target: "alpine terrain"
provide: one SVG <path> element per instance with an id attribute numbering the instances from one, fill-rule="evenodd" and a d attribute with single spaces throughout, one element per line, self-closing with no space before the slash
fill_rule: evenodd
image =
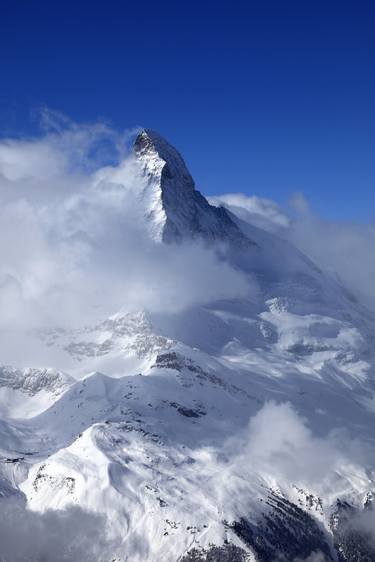
<path id="1" fill-rule="evenodd" d="M 145 235 L 155 252 L 178 252 L 197 246 L 242 280 L 244 288 L 234 297 L 220 296 L 221 276 L 217 276 L 218 297 L 213 301 L 172 308 L 129 310 L 118 301 L 118 312 L 95 322 L 85 322 L 71 329 L 62 326 L 30 332 L 30 345 L 38 349 L 38 363 L 28 364 L 26 348 L 18 348 L 18 364 L 9 365 L 6 357 L 0 357 L 0 503 L 13 501 L 35 515 L 67 512 L 71 507 L 103 517 L 99 532 L 111 546 L 97 560 L 124 562 L 270 562 L 375 561 L 375 513 L 373 509 L 375 486 L 375 316 L 353 297 L 337 279 L 321 269 L 287 241 L 237 217 L 223 206 L 213 206 L 197 189 L 180 153 L 157 133 L 147 129 L 139 133 L 133 145 L 132 162 L 138 178 L 136 197 L 145 222 Z M 105 172 L 112 183 L 122 187 L 122 169 L 108 168 Z M 4 552 L 0 543 L 0 562 L 17 562 Z M 187 260 L 186 271 L 194 266 Z"/>

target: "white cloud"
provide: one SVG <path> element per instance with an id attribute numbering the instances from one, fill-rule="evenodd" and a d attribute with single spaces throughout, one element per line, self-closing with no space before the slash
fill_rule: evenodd
<path id="1" fill-rule="evenodd" d="M 328 492 L 333 498 L 339 497 L 348 484 L 353 487 L 364 485 L 368 482 L 366 466 L 373 466 L 373 454 L 363 443 L 352 439 L 341 427 L 331 431 L 324 435 L 317 435 L 313 429 L 291 404 L 269 401 L 250 420 L 248 428 L 228 441 L 223 448 L 216 462 L 221 463 L 223 453 L 226 458 L 222 472 L 226 475 L 221 486 L 227 487 L 226 482 L 231 482 L 235 474 L 244 481 L 251 482 L 260 474 L 270 487 L 276 486 L 289 492 L 295 486 L 307 490 L 317 496 L 326 497 Z M 243 504 L 240 485 L 229 492 L 235 498 L 234 503 L 239 506 Z M 352 482 L 352 475 L 356 474 L 356 482 Z"/>
<path id="2" fill-rule="evenodd" d="M 80 324 L 106 317 L 122 309 L 172 312 L 220 298 L 229 298 L 247 294 L 250 288 L 248 281 L 243 275 L 218 258 L 214 252 L 199 244 L 187 243 L 176 248 L 155 243 L 150 239 L 140 195 L 144 186 L 144 181 L 132 156 L 125 152 L 127 135 L 121 135 L 101 123 L 79 126 L 55 114 L 45 113 L 46 133 L 38 139 L 0 141 L 0 328 L 26 328 L 50 325 Z"/>
<path id="3" fill-rule="evenodd" d="M 0 501 L 0 555 L 3 562 L 51 561 L 56 562 L 91 562 L 108 559 L 106 557 L 114 558 L 115 544 L 110 542 L 106 536 L 106 521 L 102 516 L 92 513 L 88 513 L 77 507 L 59 511 L 47 511 L 43 513 L 30 512 L 19 500 L 12 498 L 2 499 Z"/>
<path id="4" fill-rule="evenodd" d="M 324 438 L 320 438 L 314 435 L 302 417 L 301 418 L 289 403 L 278 404 L 274 402 L 268 402 L 250 421 L 245 454 L 260 474 L 269 474 L 275 471 L 278 479 L 294 484 L 303 483 L 316 487 L 326 478 L 327 474 L 331 474 L 341 466 L 344 456 L 333 435 L 329 435 Z"/>
<path id="5" fill-rule="evenodd" d="M 375 224 L 342 223 L 325 220 L 314 214 L 303 197 L 299 196 L 297 210 L 298 214 L 284 235 L 324 270 L 330 272 L 340 280 L 358 299 L 369 307 L 375 310 L 375 290 L 373 281 L 375 277 Z"/>
<path id="6" fill-rule="evenodd" d="M 217 206 L 223 205 L 227 208 L 234 214 L 243 220 L 269 231 L 274 232 L 282 228 L 288 227 L 290 223 L 290 219 L 274 201 L 256 196 L 250 196 L 240 193 L 231 193 L 209 198 L 210 203 Z"/>
<path id="7" fill-rule="evenodd" d="M 323 553 L 319 552 L 314 552 L 306 558 L 304 559 L 298 558 L 293 561 L 295 562 L 328 562 L 327 559 Z"/>
<path id="8" fill-rule="evenodd" d="M 243 194 L 229 194 L 211 198 L 213 204 L 223 204 L 234 214 L 242 220 L 271 232 L 275 233 L 288 240 L 309 257 L 324 271 L 330 273 L 348 289 L 364 304 L 375 311 L 375 292 L 373 280 L 375 279 L 375 224 L 360 224 L 345 222 L 336 222 L 323 219 L 314 213 L 302 193 L 297 193 L 291 199 L 289 209 L 283 209 L 273 201 L 247 196 Z"/>

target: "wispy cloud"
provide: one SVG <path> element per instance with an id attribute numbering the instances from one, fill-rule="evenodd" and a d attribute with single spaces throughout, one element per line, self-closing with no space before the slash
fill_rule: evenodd
<path id="1" fill-rule="evenodd" d="M 114 542 L 109 540 L 106 535 L 106 519 L 100 515 L 86 512 L 78 507 L 74 507 L 63 510 L 47 511 L 43 513 L 39 513 L 28 510 L 22 502 L 16 499 L 4 499 L 0 500 L 0 552 L 1 560 L 5 562 L 51 561 L 58 562 L 87 562 L 112 560 L 114 556 L 116 547 Z"/>
<path id="2" fill-rule="evenodd" d="M 291 242 L 325 271 L 331 273 L 365 305 L 375 310 L 375 293 L 373 280 L 375 276 L 375 224 L 361 224 L 330 221 L 319 216 L 313 212 L 303 194 L 299 193 L 292 197 L 289 208 L 284 209 L 272 201 L 255 197 L 250 197 L 243 194 L 231 194 L 219 196 L 211 199 L 216 205 L 223 204 L 242 220 L 277 234 Z"/>
<path id="3" fill-rule="evenodd" d="M 145 181 L 128 147 L 129 133 L 120 134 L 104 123 L 78 125 L 58 114 L 44 112 L 43 117 L 44 133 L 36 139 L 3 139 L 0 144 L 0 303 L 2 328 L 35 327 L 52 324 L 82 323 L 117 312 L 119 308 L 171 312 L 200 303 L 247 294 L 250 285 L 245 277 L 201 244 L 185 243 L 176 248 L 157 245 L 149 236 L 149 227 L 141 197 Z"/>

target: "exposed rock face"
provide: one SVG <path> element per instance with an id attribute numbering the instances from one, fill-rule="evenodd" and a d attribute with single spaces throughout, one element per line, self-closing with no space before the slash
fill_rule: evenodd
<path id="1" fill-rule="evenodd" d="M 371 502 L 366 503 L 362 511 L 346 502 L 338 501 L 336 511 L 332 514 L 331 521 L 331 529 L 333 534 L 335 547 L 338 557 L 338 562 L 373 562 L 375 559 L 375 531 L 371 528 L 375 520 L 375 516 Z"/>
<path id="2" fill-rule="evenodd" d="M 321 554 L 321 559 L 328 562 L 333 560 L 327 539 L 316 520 L 305 511 L 286 499 L 271 492 L 268 498 L 267 503 L 271 509 L 263 515 L 256 525 L 249 523 L 245 518 L 230 525 L 238 537 L 255 552 L 259 562 L 272 562 L 276 560 L 288 562 L 297 559 L 305 560 L 310 556 L 317 553 Z"/>
<path id="3" fill-rule="evenodd" d="M 200 549 L 194 548 L 181 558 L 181 562 L 247 562 L 249 558 L 244 550 L 241 548 L 232 544 L 220 546 L 213 546 L 208 549 Z"/>
<path id="4" fill-rule="evenodd" d="M 37 393 L 43 390 L 47 392 L 58 394 L 62 392 L 66 389 L 73 383 L 74 379 L 68 375 L 60 372 L 54 369 L 40 369 L 36 368 L 16 369 L 6 366 L 0 366 L 0 388 L 5 387 L 15 390 L 19 390 L 32 396 Z"/>
<path id="5" fill-rule="evenodd" d="M 137 137 L 134 144 L 134 152 L 141 165 L 147 181 L 147 186 L 145 190 L 146 204 L 150 218 L 154 224 L 153 233 L 156 239 L 165 242 L 173 242 L 195 238 L 202 238 L 206 241 L 210 242 L 214 241 L 233 242 L 243 245 L 251 245 L 250 241 L 241 231 L 224 208 L 211 206 L 195 187 L 194 182 L 181 155 L 157 133 L 149 129 L 145 129 Z"/>

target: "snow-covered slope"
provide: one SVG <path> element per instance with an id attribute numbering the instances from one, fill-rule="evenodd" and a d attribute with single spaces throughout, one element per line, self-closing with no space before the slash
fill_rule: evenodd
<path id="1" fill-rule="evenodd" d="M 51 404 L 74 382 L 74 378 L 68 375 L 51 368 L 40 369 L 36 368 L 16 369 L 5 366 L 0 366 L 0 414 L 1 418 L 31 417 L 43 410 Z"/>
<path id="2" fill-rule="evenodd" d="M 106 559 L 139 562 L 282 560 L 375 560 L 373 545 L 365 526 L 350 526 L 350 522 L 370 513 L 375 486 L 373 425 L 375 420 L 374 348 L 375 318 L 343 288 L 291 245 L 276 236 L 241 221 L 222 208 L 212 207 L 197 190 L 180 154 L 155 132 L 145 130 L 135 140 L 135 155 L 145 182 L 141 195 L 154 243 L 179 244 L 182 240 L 200 239 L 249 279 L 253 288 L 248 297 L 216 302 L 169 313 L 119 313 L 95 325 L 70 331 L 58 329 L 33 335 L 51 368 L 20 370 L 8 368 L 0 369 L 0 489 L 3 495 L 24 494 L 29 509 L 40 512 L 77 505 L 108 517 L 108 531 L 115 542 Z M 75 375 L 76 380 L 54 369 L 63 369 Z"/>

